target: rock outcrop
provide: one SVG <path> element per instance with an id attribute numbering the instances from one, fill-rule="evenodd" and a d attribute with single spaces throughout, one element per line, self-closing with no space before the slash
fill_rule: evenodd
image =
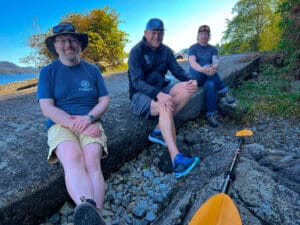
<path id="1" fill-rule="evenodd" d="M 35 92 L 0 102 L 1 111 L 0 138 L 0 148 L 2 152 L 0 156 L 0 171 L 2 179 L 0 181 L 0 224 L 10 225 L 15 224 L 21 224 L 32 225 L 37 224 L 45 217 L 58 210 L 68 197 L 65 187 L 62 167 L 58 164 L 50 165 L 46 162 L 47 152 L 46 131 L 44 127 L 44 120 L 36 99 Z M 105 77 L 111 98 L 110 108 L 103 118 L 104 128 L 108 137 L 109 157 L 102 161 L 103 172 L 107 178 L 111 172 L 118 170 L 126 162 L 131 160 L 149 144 L 147 137 L 150 130 L 154 127 L 155 121 L 146 121 L 136 117 L 131 113 L 128 95 L 128 80 L 126 72 Z M 257 70 L 259 58 L 256 54 L 236 54 L 238 55 L 225 56 L 221 58 L 220 75 L 228 86 L 233 87 Z M 203 88 L 197 93 L 180 113 L 176 120 L 177 125 L 181 125 L 185 121 L 197 118 L 204 108 Z M 187 61 L 181 65 L 187 70 Z"/>

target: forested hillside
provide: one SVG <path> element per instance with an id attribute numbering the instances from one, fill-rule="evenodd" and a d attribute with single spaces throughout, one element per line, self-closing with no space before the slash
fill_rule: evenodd
<path id="1" fill-rule="evenodd" d="M 12 63 L 4 61 L 0 61 L 0 75 L 3 74 L 34 74 L 38 73 L 38 70 L 32 67 L 20 67 Z"/>

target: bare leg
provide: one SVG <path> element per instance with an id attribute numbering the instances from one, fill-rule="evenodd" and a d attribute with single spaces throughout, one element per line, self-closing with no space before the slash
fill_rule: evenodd
<path id="1" fill-rule="evenodd" d="M 185 90 L 184 85 L 183 83 L 178 83 L 171 89 L 170 94 L 174 99 L 176 103 L 176 106 L 174 114 L 175 115 L 185 106 L 190 99 L 192 97 L 193 93 L 190 93 Z"/>
<path id="2" fill-rule="evenodd" d="M 97 143 L 92 143 L 87 145 L 83 148 L 83 149 L 85 161 L 85 164 L 87 172 L 93 187 L 93 197 L 92 199 L 96 202 L 97 206 L 97 208 L 101 209 L 103 205 L 105 194 L 105 183 L 101 168 L 101 160 L 102 150 L 101 146 Z"/>
<path id="3" fill-rule="evenodd" d="M 65 181 L 67 190 L 70 196 L 77 205 L 81 203 L 80 197 L 85 196 L 83 197 L 93 199 L 93 188 L 92 184 L 85 167 L 84 157 L 80 147 L 78 144 L 71 141 L 66 141 L 58 145 L 56 150 L 56 154 L 59 160 L 62 164 L 64 169 L 65 177 Z"/>
<path id="4" fill-rule="evenodd" d="M 159 117 L 159 121 L 158 125 L 160 128 L 164 139 L 168 147 L 168 148 L 172 162 L 177 154 L 179 153 L 179 151 L 176 144 L 176 135 L 175 126 L 173 118 L 173 112 L 164 109 L 164 105 L 160 107 Z"/>
<path id="5" fill-rule="evenodd" d="M 179 152 L 179 151 L 176 144 L 176 131 L 174 121 L 174 115 L 180 111 L 185 105 L 189 100 L 193 94 L 186 91 L 183 83 L 178 83 L 171 89 L 170 94 L 174 99 L 176 106 L 174 112 L 169 111 L 171 110 L 166 110 L 164 106 L 157 102 L 152 101 L 151 104 L 151 114 L 154 115 L 159 115 L 159 121 L 157 125 L 156 124 L 156 129 L 160 129 L 162 133 L 164 139 L 168 147 L 168 148 L 172 162 L 173 162 L 175 157 Z"/>
<path id="6" fill-rule="evenodd" d="M 192 97 L 193 93 L 190 93 L 185 90 L 184 85 L 183 83 L 177 83 L 171 90 L 169 94 L 173 97 L 176 103 L 176 107 L 174 113 L 175 116 L 186 104 L 190 99 Z M 156 129 L 160 129 L 159 123 L 158 123 L 155 128 Z"/>

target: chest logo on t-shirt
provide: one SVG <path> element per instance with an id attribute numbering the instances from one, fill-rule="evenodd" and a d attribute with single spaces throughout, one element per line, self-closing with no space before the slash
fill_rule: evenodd
<path id="1" fill-rule="evenodd" d="M 82 91 L 91 91 L 93 88 L 90 87 L 90 85 L 89 81 L 83 80 L 82 80 L 80 84 L 82 86 L 77 90 Z"/>

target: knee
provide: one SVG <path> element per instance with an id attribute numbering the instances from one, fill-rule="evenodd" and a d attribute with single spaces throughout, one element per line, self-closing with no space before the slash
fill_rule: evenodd
<path id="1" fill-rule="evenodd" d="M 97 172 L 97 174 L 100 170 L 101 174 L 102 174 L 100 167 L 100 159 L 96 158 L 97 159 L 87 160 L 86 161 L 85 166 L 86 170 L 89 174 Z"/>
<path id="2" fill-rule="evenodd" d="M 205 83 L 204 87 L 206 91 L 214 91 L 215 90 L 215 86 L 214 82 L 210 81 L 209 81 L 205 82 Z"/>
<path id="3" fill-rule="evenodd" d="M 171 94 L 174 98 L 175 99 L 179 101 L 186 100 L 186 99 L 191 97 L 194 93 L 191 92 L 187 90 L 185 85 L 184 83 L 180 83 L 178 86 L 178 90 L 177 88 L 176 92 L 171 93 Z"/>
<path id="4" fill-rule="evenodd" d="M 165 104 L 159 103 L 158 106 L 158 112 L 160 116 L 163 115 L 168 115 L 172 116 L 173 114 L 172 110 L 164 105 Z"/>
<path id="5" fill-rule="evenodd" d="M 73 152 L 69 155 L 69 159 L 75 163 L 77 164 L 81 164 L 84 163 L 84 157 L 81 151 L 75 151 Z"/>
<path id="6" fill-rule="evenodd" d="M 92 173 L 101 171 L 100 168 L 101 168 L 100 163 L 101 158 L 99 149 L 89 149 L 88 154 L 85 154 L 84 159 L 85 157 L 85 166 L 88 173 Z"/>
<path id="7" fill-rule="evenodd" d="M 86 165 L 86 170 L 88 174 L 99 173 L 102 177 L 102 172 L 100 167 L 99 164 L 100 163 L 94 162 L 87 162 Z"/>
<path id="8" fill-rule="evenodd" d="M 72 167 L 80 168 L 84 167 L 84 157 L 81 151 L 78 151 L 74 149 L 70 149 L 72 150 L 63 150 L 63 154 L 61 151 L 58 156 L 58 157 L 62 164 L 65 170 L 69 168 L 74 168 Z"/>

